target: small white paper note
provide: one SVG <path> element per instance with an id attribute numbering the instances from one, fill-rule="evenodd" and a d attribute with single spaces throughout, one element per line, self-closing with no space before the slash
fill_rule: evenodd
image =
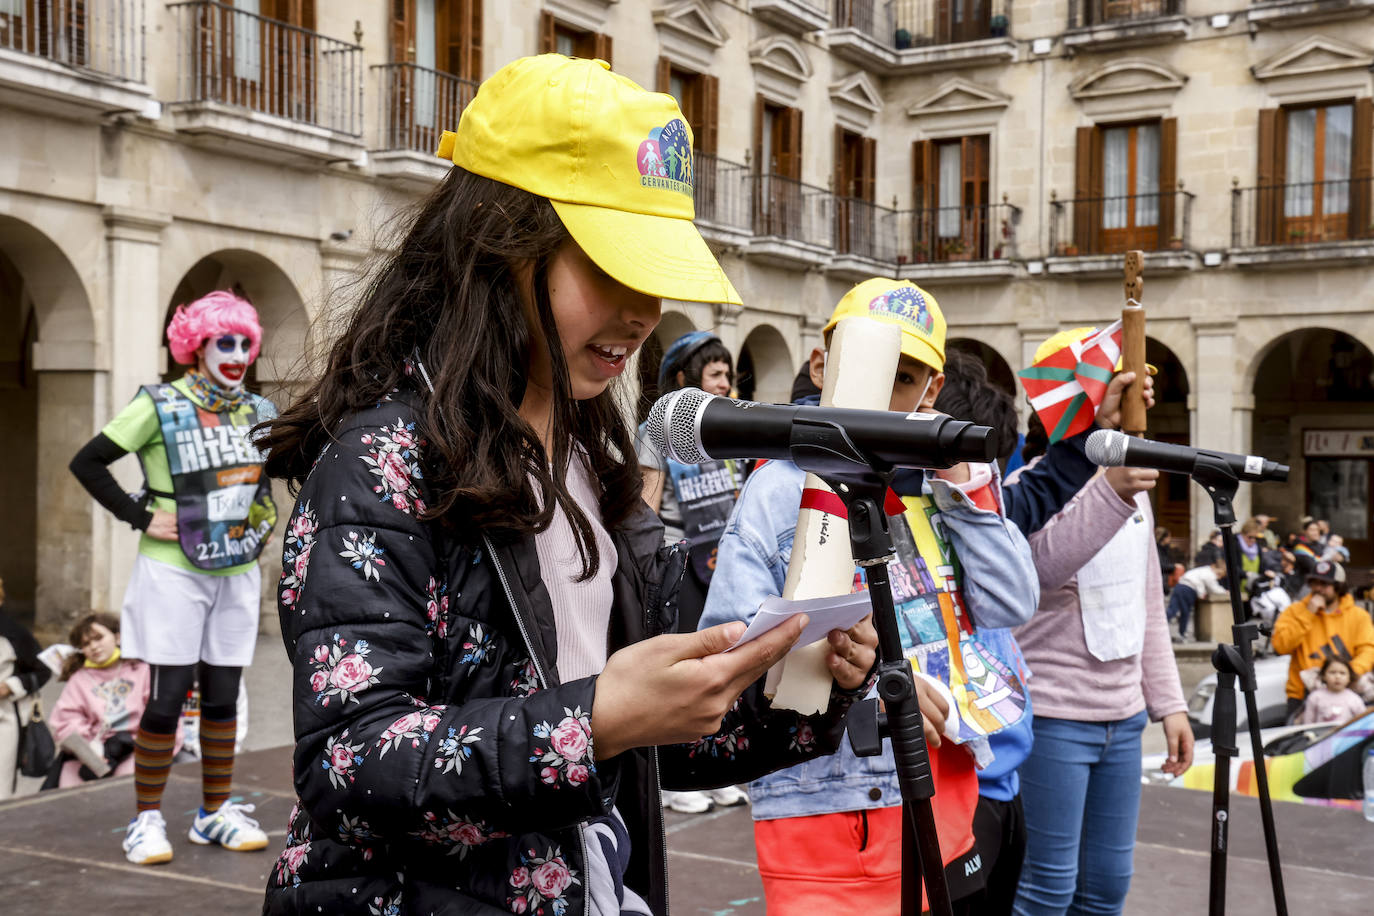
<path id="1" fill-rule="evenodd" d="M 772 597 L 766 599 L 740 639 L 725 651 L 731 650 L 755 639 L 799 613 L 807 613 L 810 619 L 797 642 L 792 646 L 792 651 L 823 639 L 831 629 L 848 630 L 871 612 L 871 604 L 867 590 L 840 596 L 795 600 Z"/>

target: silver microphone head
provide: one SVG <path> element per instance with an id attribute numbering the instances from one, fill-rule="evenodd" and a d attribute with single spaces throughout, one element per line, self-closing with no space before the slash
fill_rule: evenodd
<path id="1" fill-rule="evenodd" d="M 1130 437 L 1116 430 L 1099 429 L 1089 435 L 1084 446 L 1085 453 L 1089 460 L 1100 466 L 1107 467 L 1121 466 L 1125 464 L 1127 445 Z"/>
<path id="2" fill-rule="evenodd" d="M 646 421 L 646 435 L 663 457 L 686 464 L 696 464 L 709 460 L 710 456 L 705 452 L 700 439 L 700 416 L 706 405 L 715 397 L 696 388 L 683 388 L 664 395 L 656 401 Z"/>

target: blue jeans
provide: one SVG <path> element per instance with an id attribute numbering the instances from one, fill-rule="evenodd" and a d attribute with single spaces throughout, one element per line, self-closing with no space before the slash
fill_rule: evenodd
<path id="1" fill-rule="evenodd" d="M 1027 833 L 1027 850 L 1013 911 L 1019 916 L 1047 916 L 1051 914 L 1121 914 L 1130 883 L 1141 790 L 1141 737 L 1148 717 L 1143 711 L 1126 720 L 1091 722 L 1035 717 L 1033 750 L 1019 770 Z"/>
<path id="2" fill-rule="evenodd" d="M 1166 614 L 1167 620 L 1172 620 L 1177 617 L 1179 621 L 1179 634 L 1186 637 L 1188 624 L 1196 605 L 1198 597 L 1197 592 L 1190 586 L 1183 583 L 1178 583 L 1171 592 Z"/>

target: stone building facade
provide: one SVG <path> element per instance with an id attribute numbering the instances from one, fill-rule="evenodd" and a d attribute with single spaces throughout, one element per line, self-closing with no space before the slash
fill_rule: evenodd
<path id="1" fill-rule="evenodd" d="M 1152 436 L 1224 450 L 1263 453 L 1293 466 L 1288 484 L 1241 489 L 1240 510 L 1276 513 L 1283 529 L 1307 511 L 1332 517 L 1362 565 L 1374 563 L 1369 514 L 1374 460 L 1374 209 L 1372 202 L 1374 3 L 1369 0 L 648 0 L 0 0 L 0 418 L 9 434 L 10 470 L 0 487 L 10 522 L 0 530 L 0 565 L 14 610 L 54 629 L 88 607 L 118 608 L 136 540 L 90 501 L 65 469 L 70 456 L 151 378 L 170 371 L 161 335 L 169 308 L 212 289 L 236 286 L 258 306 L 269 335 L 252 383 L 284 399 L 307 373 L 305 353 L 327 333 L 397 213 L 444 173 L 431 151 L 482 78 L 515 57 L 548 49 L 603 58 L 643 85 L 677 93 L 696 134 L 698 219 L 747 304 L 742 310 L 666 302 L 658 345 L 691 328 L 713 328 L 739 357 L 742 393 L 782 401 L 832 306 L 855 280 L 882 274 L 912 278 L 940 299 L 955 345 L 977 351 L 1004 385 L 1052 331 L 1113 320 L 1121 305 L 1121 251 L 1145 248 L 1149 359 L 1161 369 Z M 1158 515 L 1180 540 L 1196 542 L 1210 525 L 1210 504 L 1182 479 L 1162 488 Z M 129 460 L 116 467 L 132 490 L 139 472 Z"/>

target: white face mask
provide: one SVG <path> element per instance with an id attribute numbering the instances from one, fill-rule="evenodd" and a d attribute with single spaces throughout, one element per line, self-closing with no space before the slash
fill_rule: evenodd
<path id="1" fill-rule="evenodd" d="M 235 390 L 242 386 L 250 360 L 251 342 L 247 336 L 239 334 L 227 334 L 214 338 L 206 339 L 203 357 L 207 373 L 217 385 L 230 390 Z"/>

